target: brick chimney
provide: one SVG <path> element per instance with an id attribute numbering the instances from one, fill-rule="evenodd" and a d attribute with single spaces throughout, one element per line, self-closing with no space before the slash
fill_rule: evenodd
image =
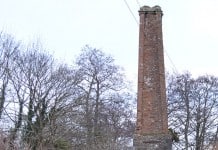
<path id="1" fill-rule="evenodd" d="M 138 89 L 137 112 L 137 119 L 135 135 L 134 140 L 134 146 L 136 150 L 172 150 L 171 142 L 171 138 L 168 132 L 167 107 L 165 82 L 164 59 L 163 49 L 162 30 L 162 9 L 158 6 L 151 7 L 147 6 L 142 6 L 139 11 L 140 20 L 139 39 L 139 52 L 138 75 Z"/>

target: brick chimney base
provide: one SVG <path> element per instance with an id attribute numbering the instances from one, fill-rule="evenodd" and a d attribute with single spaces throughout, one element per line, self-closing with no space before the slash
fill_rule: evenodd
<path id="1" fill-rule="evenodd" d="M 135 134 L 134 137 L 133 146 L 134 144 L 134 149 L 137 150 L 172 150 L 172 143 L 171 136 L 169 134 L 165 134 L 159 135 L 161 134 L 155 135 L 143 135 L 145 136 Z"/>

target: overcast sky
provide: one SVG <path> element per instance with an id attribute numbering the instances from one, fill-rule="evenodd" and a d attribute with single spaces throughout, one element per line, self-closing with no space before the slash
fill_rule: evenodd
<path id="1" fill-rule="evenodd" d="M 55 57 L 69 63 L 80 51 L 82 47 L 87 44 L 91 46 L 102 50 L 107 53 L 112 55 L 115 59 L 117 64 L 123 67 L 126 71 L 128 76 L 134 80 L 137 79 L 138 43 L 138 25 L 131 13 L 126 5 L 124 0 L 0 0 L 0 30 L 13 35 L 17 40 L 21 40 L 26 43 L 35 41 L 39 38 L 45 48 L 55 55 Z M 209 74 L 218 75 L 218 0 L 130 0 L 126 0 L 138 22 L 139 20 L 138 11 L 140 6 L 147 5 L 152 6 L 157 5 L 161 6 L 164 14 L 163 19 L 163 27 L 164 49 L 169 56 L 165 55 L 165 61 L 166 71 L 176 70 L 179 72 L 188 71 L 195 75 Z"/>

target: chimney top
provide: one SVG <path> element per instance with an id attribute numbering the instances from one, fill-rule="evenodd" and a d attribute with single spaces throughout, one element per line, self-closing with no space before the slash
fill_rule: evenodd
<path id="1" fill-rule="evenodd" d="M 162 12 L 161 7 L 157 5 L 152 7 L 148 6 L 142 6 L 139 11 L 140 12 Z"/>

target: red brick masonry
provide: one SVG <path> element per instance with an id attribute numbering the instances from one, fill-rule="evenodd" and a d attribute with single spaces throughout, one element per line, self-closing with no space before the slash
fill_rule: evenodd
<path id="1" fill-rule="evenodd" d="M 167 150 L 172 148 L 164 148 L 160 144 L 158 147 L 158 143 L 163 143 L 163 141 L 167 140 L 167 145 L 169 145 L 168 125 L 167 116 L 167 110 L 166 93 L 165 82 L 164 59 L 163 49 L 162 30 L 162 12 L 160 7 L 156 6 L 152 7 L 145 6 L 140 8 L 139 12 L 140 18 L 139 44 L 139 53 L 138 76 L 138 89 L 137 112 L 137 122 L 135 134 L 134 145 L 139 147 L 143 147 L 143 145 L 148 148 L 141 148 L 139 150 L 149 149 L 155 150 L 155 147 L 162 150 L 166 149 Z M 152 148 L 148 149 L 149 142 Z M 143 139 L 145 141 L 140 141 Z"/>

